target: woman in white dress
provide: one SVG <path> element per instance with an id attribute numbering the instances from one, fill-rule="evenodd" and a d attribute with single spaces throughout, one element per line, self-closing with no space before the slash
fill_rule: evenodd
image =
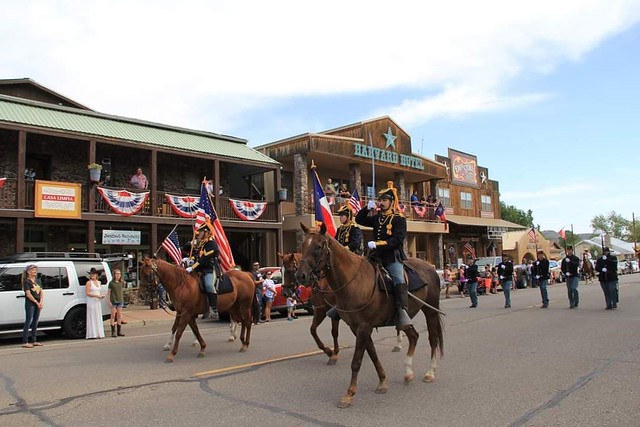
<path id="1" fill-rule="evenodd" d="M 86 283 L 86 293 L 87 297 L 86 312 L 86 339 L 105 338 L 102 314 L 101 301 L 105 296 L 101 292 L 101 284 L 98 278 L 98 272 L 94 267 L 89 272 L 90 279 Z"/>

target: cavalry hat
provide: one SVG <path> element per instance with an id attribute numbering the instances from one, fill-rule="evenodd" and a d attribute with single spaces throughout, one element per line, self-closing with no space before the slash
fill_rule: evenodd
<path id="1" fill-rule="evenodd" d="M 565 248 L 568 250 L 573 250 L 573 246 L 571 245 L 569 245 Z"/>
<path id="2" fill-rule="evenodd" d="M 383 189 L 378 193 L 378 197 L 380 200 L 385 199 L 393 200 L 392 207 L 397 213 L 398 209 L 398 198 L 397 191 L 394 185 L 393 181 L 387 181 L 387 188 Z"/>
<path id="3" fill-rule="evenodd" d="M 603 248 L 603 252 L 610 252 L 610 248 L 606 246 L 604 247 Z"/>
<path id="4" fill-rule="evenodd" d="M 351 220 L 353 216 L 353 212 L 349 205 L 344 205 L 338 210 L 338 214 L 339 216 L 343 215 L 347 216 L 348 219 Z"/>
<path id="5" fill-rule="evenodd" d="M 211 232 L 212 230 L 210 223 L 206 222 L 205 223 L 198 227 L 197 230 L 198 232 L 203 231 L 207 231 Z"/>

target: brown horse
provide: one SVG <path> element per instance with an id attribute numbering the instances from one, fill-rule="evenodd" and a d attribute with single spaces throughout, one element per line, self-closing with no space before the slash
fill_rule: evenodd
<path id="1" fill-rule="evenodd" d="M 583 278 L 587 284 L 593 281 L 595 277 L 595 270 L 593 265 L 590 259 L 584 254 L 583 253 L 582 264 L 582 268 Z"/>
<path id="2" fill-rule="evenodd" d="M 310 332 L 317 345 L 329 358 L 328 365 L 333 365 L 337 362 L 339 350 L 338 338 L 339 324 L 339 319 L 335 320 L 331 319 L 331 332 L 334 344 L 333 350 L 323 344 L 317 333 L 317 329 L 326 317 L 327 311 L 336 304 L 335 296 L 329 287 L 324 283 L 313 285 L 310 299 L 313 306 L 313 317 Z M 288 288 L 290 292 L 294 291 L 295 287 L 298 283 L 294 275 L 298 269 L 302 255 L 301 253 L 291 253 L 285 254 L 278 254 L 282 261 L 284 270 L 283 283 L 283 287 Z"/>
<path id="3" fill-rule="evenodd" d="M 295 276 L 299 283 L 317 282 L 323 276 L 336 297 L 336 307 L 342 318 L 349 326 L 356 337 L 356 345 L 351 366 L 352 374 L 349 387 L 338 403 L 338 407 L 343 408 L 350 406 L 357 391 L 357 378 L 365 351 L 369 354 L 380 380 L 375 393 L 385 393 L 388 389 L 385 371 L 377 355 L 371 335 L 374 328 L 383 326 L 393 317 L 395 310 L 394 297 L 377 289 L 375 269 L 368 259 L 354 254 L 344 247 L 327 233 L 323 224 L 319 230 L 312 230 L 301 224 L 302 229 L 306 233 L 302 248 L 302 258 Z M 443 329 L 442 320 L 439 313 L 410 298 L 409 303 L 409 314 L 412 318 L 421 310 L 426 318 L 431 350 L 431 366 L 422 379 L 427 382 L 433 381 L 436 367 L 436 357 L 438 352 L 443 353 Z M 424 277 L 428 278 L 424 287 L 412 292 L 413 296 L 438 309 L 440 297 L 440 280 L 434 268 L 427 262 L 413 257 L 406 262 Z M 404 381 L 409 384 L 414 378 L 412 366 L 419 333 L 411 327 L 405 331 L 409 341 L 409 346 L 405 363 Z"/>
<path id="4" fill-rule="evenodd" d="M 209 310 L 208 301 L 205 294 L 199 290 L 199 277 L 194 273 L 188 273 L 182 268 L 164 261 L 145 257 L 140 266 L 141 276 L 147 280 L 149 284 L 155 287 L 161 282 L 175 307 L 176 317 L 172 327 L 172 336 L 174 340 L 173 347 L 165 362 L 173 362 L 174 358 L 177 353 L 180 339 L 187 325 L 189 325 L 200 345 L 200 351 L 197 357 L 203 357 L 206 344 L 199 331 L 196 320 L 199 314 L 203 314 Z M 246 272 L 231 270 L 225 274 L 230 278 L 233 285 L 233 291 L 218 296 L 217 304 L 219 312 L 229 312 L 232 322 L 240 323 L 242 327 L 240 337 L 242 345 L 240 351 L 243 352 L 247 350 L 250 342 L 252 319 L 252 307 L 255 295 L 255 287 L 251 276 Z"/>

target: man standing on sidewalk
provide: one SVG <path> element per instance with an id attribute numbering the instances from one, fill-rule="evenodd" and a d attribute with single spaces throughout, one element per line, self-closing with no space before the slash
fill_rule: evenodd
<path id="1" fill-rule="evenodd" d="M 256 325 L 261 323 L 262 312 L 263 302 L 262 304 L 263 289 L 263 285 L 264 279 L 262 275 L 259 271 L 260 265 L 257 261 L 253 263 L 253 269 L 252 274 L 254 282 L 255 288 L 255 296 L 256 300 L 254 304 L 253 314 L 253 321 Z"/>
<path id="2" fill-rule="evenodd" d="M 561 270 L 565 277 L 569 301 L 571 309 L 578 308 L 579 300 L 578 286 L 579 284 L 579 273 L 578 271 L 580 263 L 580 259 L 573 253 L 573 246 L 566 246 L 566 256 L 561 263 Z"/>
<path id="3" fill-rule="evenodd" d="M 540 250 L 537 253 L 537 260 L 533 264 L 532 269 L 532 273 L 534 280 L 536 280 L 540 288 L 541 295 L 542 299 L 542 304 L 541 308 L 548 308 L 549 303 L 547 286 L 549 282 L 550 274 L 549 262 L 544 253 L 544 251 Z"/>

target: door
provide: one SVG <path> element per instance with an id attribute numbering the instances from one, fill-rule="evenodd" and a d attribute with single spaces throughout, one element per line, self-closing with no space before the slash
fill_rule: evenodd
<path id="1" fill-rule="evenodd" d="M 24 266 L 6 266 L 0 268 L 0 325 L 4 326 L 12 324 L 23 324 L 25 320 L 25 298 L 21 282 Z"/>
<path id="2" fill-rule="evenodd" d="M 65 266 L 44 266 L 41 264 L 38 268 L 38 276 L 44 292 L 44 306 L 40 315 L 40 322 L 58 321 L 63 319 L 69 308 L 74 305 L 79 298 L 77 294 L 79 291 L 76 287 L 70 288 L 68 268 Z"/>

